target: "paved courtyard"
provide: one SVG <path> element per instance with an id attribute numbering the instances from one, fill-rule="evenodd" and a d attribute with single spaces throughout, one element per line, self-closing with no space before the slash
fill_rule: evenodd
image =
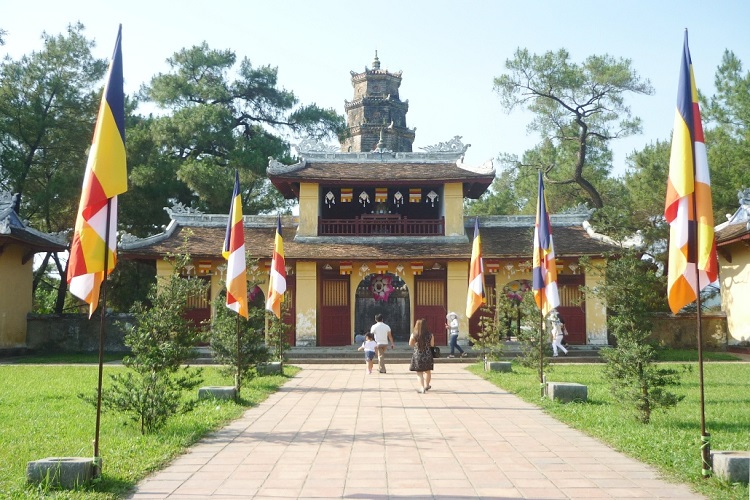
<path id="1" fill-rule="evenodd" d="M 529 499 L 702 498 L 685 485 L 660 480 L 656 471 L 561 423 L 527 403 L 466 371 L 462 365 L 438 364 L 430 391 L 423 395 L 416 392 L 416 378 L 405 364 L 389 364 L 387 374 L 367 374 L 362 365 L 303 365 L 303 370 L 270 398 L 218 432 L 199 442 L 171 465 L 140 483 L 132 499 L 247 499 L 312 498 L 399 499 L 525 498 Z"/>

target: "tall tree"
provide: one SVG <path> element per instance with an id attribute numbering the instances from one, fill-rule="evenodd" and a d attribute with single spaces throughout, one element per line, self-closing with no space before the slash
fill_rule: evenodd
<path id="1" fill-rule="evenodd" d="M 42 34 L 43 49 L 23 56 L 17 62 L 7 57 L 0 65 L 0 189 L 18 194 L 14 208 L 23 218 L 30 220 L 32 226 L 47 232 L 59 232 L 73 227 L 86 163 L 87 150 L 90 145 L 102 86 L 102 77 L 106 69 L 106 61 L 94 58 L 91 53 L 94 43 L 83 36 L 84 26 L 80 23 L 69 25 L 65 35 Z M 66 269 L 56 254 L 47 254 L 34 282 L 35 287 L 40 281 L 40 274 L 45 272 L 50 258 L 54 261 L 59 275 L 64 277 Z M 62 312 L 65 296 L 66 280 L 60 280 L 56 312 Z"/>
<path id="2" fill-rule="evenodd" d="M 741 61 L 730 50 L 725 52 L 715 75 L 716 94 L 709 99 L 705 114 L 706 121 L 710 128 L 706 133 L 706 141 L 711 172 L 712 197 L 717 224 L 724 220 L 724 214 L 732 214 L 738 208 L 737 193 L 741 188 L 750 187 L 750 72 L 744 72 Z"/>
<path id="3" fill-rule="evenodd" d="M 503 108 L 508 112 L 518 108 L 530 110 L 534 116 L 528 130 L 541 134 L 541 145 L 525 154 L 523 159 L 517 162 L 517 167 L 523 169 L 530 168 L 543 171 L 548 185 L 560 184 L 575 185 L 581 189 L 594 207 L 601 208 L 605 204 L 596 182 L 611 170 L 611 156 L 608 149 L 609 141 L 640 132 L 640 119 L 633 116 L 624 98 L 629 93 L 651 95 L 653 90 L 648 80 L 641 80 L 628 59 L 616 59 L 608 55 L 591 55 L 581 64 L 571 63 L 569 53 L 564 49 L 539 55 L 531 54 L 525 49 L 518 49 L 513 58 L 506 61 L 505 65 L 508 72 L 494 79 L 494 89 L 500 96 Z"/>
<path id="4" fill-rule="evenodd" d="M 166 113 L 144 122 L 161 158 L 137 158 L 133 165 L 132 190 L 135 197 L 139 190 L 148 188 L 147 180 L 162 179 L 166 184 L 173 177 L 183 183 L 183 188 L 167 187 L 158 203 L 164 206 L 169 198 L 208 212 L 224 212 L 232 191 L 234 168 L 240 171 L 246 213 L 269 211 L 283 205 L 283 201 L 274 189 L 269 189 L 265 173 L 269 156 L 289 159 L 289 146 L 281 134 L 309 135 L 318 138 L 339 134 L 344 128 L 344 118 L 330 109 L 322 109 L 315 105 L 300 105 L 294 93 L 278 86 L 277 69 L 269 66 L 256 67 L 246 58 L 236 66 L 236 54 L 230 50 L 213 50 L 205 43 L 178 52 L 168 59 L 171 72 L 157 75 L 141 91 L 141 98 L 153 103 Z"/>
<path id="5" fill-rule="evenodd" d="M 84 25 L 69 25 L 66 35 L 42 34 L 43 50 L 22 56 L 17 62 L 6 57 L 0 67 L 0 188 L 19 194 L 15 207 L 16 211 L 38 228 L 47 231 L 60 231 L 73 226 L 86 160 L 86 151 L 90 144 L 106 62 L 92 57 L 91 50 L 95 44 L 83 36 Z"/>
<path id="6" fill-rule="evenodd" d="M 509 215 L 516 214 L 523 210 L 528 203 L 528 198 L 524 199 L 518 196 L 514 187 L 517 179 L 517 171 L 513 169 L 503 169 L 498 174 L 489 189 L 480 199 L 466 202 L 465 211 L 468 215 Z"/>

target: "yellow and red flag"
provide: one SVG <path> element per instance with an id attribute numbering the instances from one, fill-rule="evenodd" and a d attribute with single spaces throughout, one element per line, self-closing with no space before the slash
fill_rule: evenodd
<path id="1" fill-rule="evenodd" d="M 267 310 L 274 313 L 277 318 L 281 318 L 281 304 L 284 299 L 284 294 L 286 290 L 286 274 L 281 223 L 279 215 L 277 222 L 277 228 L 275 238 L 273 255 L 271 265 L 269 280 L 269 288 L 266 305 Z"/>
<path id="2" fill-rule="evenodd" d="M 718 265 L 714 232 L 710 178 L 698 99 L 698 92 L 695 84 L 691 58 L 688 45 L 688 35 L 686 30 L 680 73 L 676 114 L 672 142 L 665 208 L 665 217 L 670 226 L 668 273 L 668 300 L 671 311 L 675 314 L 686 305 L 696 300 L 698 293 L 709 284 L 718 279 Z"/>
<path id="3" fill-rule="evenodd" d="M 226 285 L 227 289 L 226 306 L 240 315 L 247 319 L 248 315 L 247 284 L 245 252 L 244 224 L 242 210 L 242 202 L 240 190 L 238 171 L 235 171 L 235 181 L 222 253 L 227 262 L 227 272 Z"/>
<path id="4" fill-rule="evenodd" d="M 556 260 L 552 235 L 550 219 L 547 206 L 541 170 L 538 175 L 538 200 L 534 235 L 533 264 L 532 275 L 533 279 L 532 286 L 535 300 L 544 317 L 553 309 L 557 308 L 560 304 L 557 282 L 557 275 Z"/>
<path id="5" fill-rule="evenodd" d="M 98 307 L 100 286 L 104 279 L 116 266 L 117 195 L 127 190 L 123 72 L 120 25 L 112 59 L 110 64 L 87 163 L 68 265 L 67 280 L 70 293 L 89 303 L 89 318 Z"/>
<path id="6" fill-rule="evenodd" d="M 470 264 L 466 311 L 466 317 L 469 318 L 485 303 L 484 284 L 484 273 L 481 241 L 478 223 L 478 218 L 475 218 L 474 234 Z"/>

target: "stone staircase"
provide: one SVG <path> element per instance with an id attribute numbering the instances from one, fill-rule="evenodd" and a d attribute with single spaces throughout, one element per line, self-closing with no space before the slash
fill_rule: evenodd
<path id="1" fill-rule="evenodd" d="M 351 364 L 364 362 L 363 352 L 357 350 L 358 345 L 350 346 L 324 347 L 293 347 L 288 349 L 286 358 L 288 364 Z M 599 354 L 600 346 L 568 346 L 569 352 L 567 356 L 551 357 L 551 352 L 546 353 L 551 363 L 598 363 L 603 361 Z M 481 357 L 481 352 L 471 347 L 463 346 L 467 357 L 448 358 L 449 346 L 439 346 L 441 350 L 441 357 L 435 360 L 436 363 L 473 363 L 479 361 Z M 387 352 L 386 356 L 387 364 L 409 364 L 413 349 L 405 343 L 396 343 L 395 348 Z M 520 355 L 521 351 L 519 343 L 515 341 L 505 342 L 503 360 L 511 360 Z M 210 348 L 199 348 L 199 356 L 193 360 L 193 364 L 212 364 Z"/>

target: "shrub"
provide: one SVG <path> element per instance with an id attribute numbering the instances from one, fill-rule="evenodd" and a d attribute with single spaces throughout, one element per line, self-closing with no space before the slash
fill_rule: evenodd
<path id="1" fill-rule="evenodd" d="M 132 355 L 125 357 L 122 363 L 130 370 L 125 373 L 111 375 L 111 386 L 102 392 L 102 407 L 123 412 L 141 424 L 141 432 L 145 434 L 160 429 L 171 415 L 189 411 L 194 407 L 195 400 L 183 401 L 183 393 L 198 386 L 202 380 L 200 370 L 181 366 L 187 361 L 195 357 L 195 346 L 202 340 L 203 334 L 201 329 L 186 318 L 187 297 L 205 295 L 207 285 L 199 278 L 180 275 L 181 270 L 191 261 L 188 253 L 166 257 L 173 260 L 174 272 L 169 276 L 152 285 L 148 294 L 149 307 L 137 301 L 131 310 L 136 318 L 136 323 L 125 336 L 124 343 L 131 349 Z M 83 397 L 88 400 L 95 402 L 95 398 Z"/>

